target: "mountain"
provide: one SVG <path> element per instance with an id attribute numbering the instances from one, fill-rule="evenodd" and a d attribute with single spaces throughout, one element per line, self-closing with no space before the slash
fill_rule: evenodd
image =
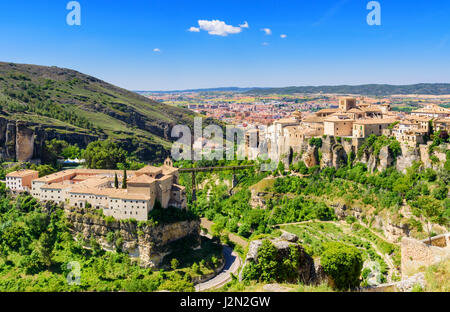
<path id="1" fill-rule="evenodd" d="M 246 93 L 259 95 L 272 94 L 282 94 L 305 93 L 321 93 L 344 94 L 355 94 L 377 96 L 384 96 L 396 94 L 404 95 L 409 94 L 438 95 L 450 94 L 450 84 L 446 83 L 420 83 L 422 84 L 404 85 L 372 84 L 360 85 L 319 86 L 307 86 L 275 88 L 256 88 L 246 91 Z"/>
<path id="2" fill-rule="evenodd" d="M 259 88 L 250 88 L 230 87 L 219 87 L 217 88 L 213 88 L 193 89 L 178 90 L 162 91 L 134 91 L 137 93 L 143 95 L 159 93 L 161 94 L 170 93 L 177 93 L 198 92 L 243 92 L 251 90 L 258 89 Z"/>
<path id="3" fill-rule="evenodd" d="M 170 129 L 177 124 L 185 124 L 192 127 L 194 114 L 187 110 L 159 103 L 130 91 L 112 85 L 101 80 L 70 69 L 0 62 L 0 154 L 4 159 L 13 158 L 39 158 L 43 141 L 54 138 L 63 139 L 72 144 L 76 143 L 84 148 L 92 140 L 111 138 L 142 160 L 148 160 L 165 157 L 170 146 Z"/>

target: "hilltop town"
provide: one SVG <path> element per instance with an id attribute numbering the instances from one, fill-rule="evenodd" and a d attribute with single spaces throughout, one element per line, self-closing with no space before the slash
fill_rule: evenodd
<path id="1" fill-rule="evenodd" d="M 408 113 L 392 111 L 388 103 L 378 104 L 367 103 L 362 99 L 358 100 L 352 97 L 340 98 L 338 108 L 325 108 L 312 113 L 294 112 L 288 117 L 276 120 L 269 126 L 254 125 L 246 128 L 246 155 L 251 159 L 256 159 L 261 153 L 260 146 L 266 144 L 270 159 L 280 159 L 289 154 L 301 152 L 305 145 L 310 139 L 332 137 L 345 140 L 351 144 L 355 153 L 370 135 L 393 137 L 404 146 L 417 147 L 422 144 L 426 144 L 430 139 L 430 133 L 441 131 L 446 133 L 450 132 L 450 109 L 433 104 L 426 104 L 421 108 Z"/>

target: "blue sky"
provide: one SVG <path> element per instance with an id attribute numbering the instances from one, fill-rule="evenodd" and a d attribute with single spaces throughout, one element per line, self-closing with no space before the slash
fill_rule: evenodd
<path id="1" fill-rule="evenodd" d="M 81 7 L 81 26 L 69 26 L 66 22 L 68 0 L 18 0 L 0 2 L 0 61 L 59 66 L 74 69 L 131 90 L 165 90 L 229 86 L 274 86 L 381 83 L 404 84 L 423 82 L 450 82 L 450 1 L 432 0 L 379 0 L 381 7 L 381 26 L 369 26 L 366 21 L 368 0 L 226 0 L 131 0 L 127 1 L 107 0 L 79 0 Z M 224 22 L 233 33 L 226 36 L 208 33 L 207 29 L 218 25 L 214 20 Z M 248 23 L 249 28 L 239 28 L 244 22 Z M 264 27 L 271 30 L 270 36 L 263 31 Z M 203 21 L 203 30 L 198 24 Z"/>

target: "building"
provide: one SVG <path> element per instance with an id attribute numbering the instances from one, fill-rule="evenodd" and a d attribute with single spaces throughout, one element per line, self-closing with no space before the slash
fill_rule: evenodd
<path id="1" fill-rule="evenodd" d="M 450 118 L 444 118 L 440 119 L 437 119 L 433 121 L 435 131 L 447 131 L 447 133 L 450 133 Z"/>
<path id="2" fill-rule="evenodd" d="M 427 104 L 422 108 L 415 110 L 411 112 L 411 115 L 428 117 L 433 118 L 443 118 L 450 117 L 450 109 L 445 108 L 437 105 L 435 104 Z"/>
<path id="3" fill-rule="evenodd" d="M 324 135 L 335 136 L 352 136 L 353 127 L 354 119 L 345 114 L 333 114 L 332 116 L 328 117 L 324 120 Z"/>
<path id="4" fill-rule="evenodd" d="M 38 171 L 30 170 L 20 170 L 7 174 L 6 177 L 6 187 L 15 192 L 20 192 L 27 191 L 31 190 L 32 180 L 39 178 L 39 173 Z"/>
<path id="5" fill-rule="evenodd" d="M 392 119 L 366 119 L 364 120 L 358 120 L 353 123 L 353 138 L 366 138 L 373 134 L 374 135 L 379 136 L 383 134 L 383 130 L 386 129 L 396 121 Z"/>
<path id="6" fill-rule="evenodd" d="M 103 210 L 104 215 L 113 217 L 117 219 L 126 219 L 133 218 L 139 221 L 147 221 L 149 212 L 155 207 L 157 202 L 164 208 L 173 207 L 186 210 L 187 205 L 185 188 L 178 184 L 179 170 L 174 167 L 171 160 L 167 159 L 161 167 L 148 166 L 136 171 L 128 171 L 126 177 L 127 185 L 126 189 L 122 189 L 123 171 L 117 170 L 72 169 L 59 172 L 40 178 L 37 172 L 29 170 L 12 173 L 7 176 L 7 186 L 12 190 L 20 191 L 26 189 L 31 190 L 31 194 L 42 202 L 51 201 L 70 207 L 86 208 L 88 206 Z M 119 182 L 118 188 L 115 187 L 115 179 L 116 175 Z"/>

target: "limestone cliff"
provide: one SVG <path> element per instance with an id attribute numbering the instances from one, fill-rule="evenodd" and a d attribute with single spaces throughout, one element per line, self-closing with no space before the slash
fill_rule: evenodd
<path id="1" fill-rule="evenodd" d="M 395 166 L 398 171 L 404 172 L 415 162 L 422 162 L 425 168 L 432 168 L 436 169 L 442 166 L 446 159 L 446 150 L 448 150 L 448 146 L 444 144 L 431 155 L 429 153 L 429 147 L 432 142 L 413 147 L 401 143 L 401 152 L 394 158 L 394 153 L 389 146 L 382 146 L 378 154 L 375 154 L 373 150 L 363 150 L 359 158 L 355 157 L 363 141 L 362 139 L 352 139 L 329 136 L 325 136 L 321 138 L 322 144 L 320 148 L 314 145 L 305 144 L 301 146 L 301 160 L 303 160 L 307 167 L 312 167 L 319 164 L 321 168 L 330 167 L 339 168 L 347 165 L 349 161 L 365 163 L 370 172 L 381 171 L 386 170 L 388 167 Z M 298 160 L 294 159 L 294 162 Z"/>
<path id="2" fill-rule="evenodd" d="M 117 221 L 109 222 L 105 221 L 102 217 L 89 214 L 79 210 L 72 209 L 66 211 L 67 218 L 69 222 L 69 226 L 74 236 L 81 234 L 84 239 L 89 241 L 93 237 L 105 250 L 114 250 L 118 247 L 117 244 L 121 243 L 121 249 L 126 252 L 132 257 L 139 259 L 139 264 L 145 267 L 156 268 L 160 266 L 164 257 L 171 252 L 171 248 L 170 244 L 182 238 L 190 237 L 200 244 L 200 220 L 183 221 L 161 225 L 145 225 L 141 226 L 134 222 L 121 222 Z"/>
<path id="3" fill-rule="evenodd" d="M 40 159 L 42 155 L 45 141 L 50 140 L 55 138 L 60 140 L 64 140 L 71 144 L 76 144 L 84 149 L 90 142 L 100 139 L 97 136 L 67 128 L 54 125 L 52 126 L 29 122 L 10 120 L 0 116 L 0 158 L 4 160 L 15 160 L 25 162 L 34 159 Z"/>

